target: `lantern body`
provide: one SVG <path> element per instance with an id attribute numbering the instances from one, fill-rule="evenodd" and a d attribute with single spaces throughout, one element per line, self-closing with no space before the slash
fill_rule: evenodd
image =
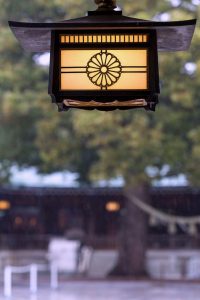
<path id="1" fill-rule="evenodd" d="M 49 93 L 52 97 L 53 101 L 57 103 L 60 110 L 66 110 L 72 107 L 78 108 L 108 110 L 119 108 L 121 109 L 141 107 L 154 110 L 156 105 L 159 91 L 158 60 L 157 53 L 157 47 L 156 30 L 135 29 L 110 31 L 109 29 L 100 30 L 97 29 L 93 30 L 80 30 L 60 30 L 52 31 L 51 42 L 51 61 L 50 70 Z"/>
<path id="2" fill-rule="evenodd" d="M 99 7 L 96 11 L 89 11 L 88 15 L 80 18 L 53 23 L 33 23 L 9 21 L 9 26 L 24 49 L 33 52 L 46 52 L 50 50 L 51 58 L 50 62 L 49 93 L 53 101 L 57 104 L 60 111 L 66 110 L 70 108 L 97 109 L 102 110 L 125 109 L 142 107 L 148 110 L 154 110 L 158 101 L 159 87 L 158 64 L 157 51 L 186 51 L 190 46 L 196 23 L 196 19 L 172 22 L 156 22 L 123 16 L 121 11 L 115 10 L 115 2 L 111 0 L 95 0 Z"/>

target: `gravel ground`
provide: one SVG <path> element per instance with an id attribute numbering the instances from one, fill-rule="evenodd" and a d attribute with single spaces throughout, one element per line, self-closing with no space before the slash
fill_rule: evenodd
<path id="1" fill-rule="evenodd" d="M 61 282 L 57 290 L 51 290 L 47 281 L 40 282 L 38 292 L 34 294 L 30 293 L 27 285 L 20 283 L 14 285 L 12 292 L 12 296 L 9 298 L 3 297 L 3 286 L 0 287 L 0 300 L 10 299 L 15 300 L 200 300 L 200 283 L 170 282 L 134 281 L 73 281 Z"/>

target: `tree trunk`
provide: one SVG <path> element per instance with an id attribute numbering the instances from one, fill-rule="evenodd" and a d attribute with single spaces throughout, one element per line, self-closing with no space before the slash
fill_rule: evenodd
<path id="1" fill-rule="evenodd" d="M 141 185 L 131 189 L 129 188 L 125 189 L 126 201 L 124 209 L 122 212 L 121 221 L 121 227 L 119 249 L 119 257 L 117 265 L 111 273 L 111 275 L 127 276 L 131 276 L 137 278 L 146 276 L 145 265 L 145 258 L 147 246 L 147 215 L 132 202 L 130 198 L 136 197 L 147 203 L 148 203 L 149 193 L 149 188 L 145 185 Z"/>

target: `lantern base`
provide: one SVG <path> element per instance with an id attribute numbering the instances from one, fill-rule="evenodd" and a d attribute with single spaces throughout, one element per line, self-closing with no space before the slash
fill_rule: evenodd
<path id="1" fill-rule="evenodd" d="M 66 111 L 70 109 L 70 108 L 74 108 L 88 110 L 92 110 L 96 109 L 102 111 L 110 111 L 118 109 L 123 110 L 134 109 L 139 108 L 143 108 L 147 110 L 155 111 L 155 108 L 158 102 L 158 96 L 154 95 L 151 100 L 149 99 L 137 99 L 125 101 L 120 101 L 116 100 L 111 102 L 101 102 L 92 100 L 90 101 L 86 101 L 67 99 L 63 100 L 63 102 L 59 103 L 57 103 L 59 112 L 60 111 Z"/>

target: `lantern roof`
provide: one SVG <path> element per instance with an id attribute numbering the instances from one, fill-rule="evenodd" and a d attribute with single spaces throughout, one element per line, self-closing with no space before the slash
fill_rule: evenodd
<path id="1" fill-rule="evenodd" d="M 196 19 L 180 21 L 165 22 L 151 21 L 139 19 L 123 16 L 121 11 L 114 11 L 96 11 L 88 12 L 87 16 L 75 19 L 60 21 L 62 22 L 43 23 L 23 22 L 9 21 L 9 24 L 14 34 L 19 41 L 21 45 L 26 51 L 37 52 L 45 52 L 50 51 L 51 35 L 51 30 L 68 30 L 72 31 L 76 30 L 80 31 L 95 30 L 93 29 L 102 30 L 114 30 L 137 29 L 155 29 L 157 33 L 157 45 L 159 51 L 181 51 L 186 50 L 189 48 L 195 28 Z"/>

